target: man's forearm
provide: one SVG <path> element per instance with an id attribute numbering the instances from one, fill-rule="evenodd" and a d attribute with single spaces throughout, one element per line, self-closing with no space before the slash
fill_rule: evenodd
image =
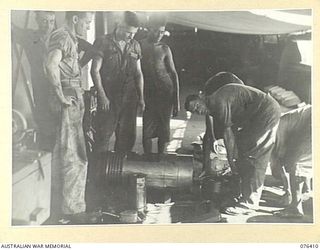
<path id="1" fill-rule="evenodd" d="M 47 73 L 49 80 L 50 83 L 53 87 L 54 92 L 60 101 L 62 103 L 66 101 L 66 100 L 63 93 L 60 80 L 60 72 L 58 67 L 57 66 L 49 65 L 47 68 Z"/>
<path id="2" fill-rule="evenodd" d="M 173 70 L 170 74 L 173 84 L 173 89 L 174 87 L 173 91 L 174 91 L 173 97 L 174 99 L 174 103 L 176 103 L 176 104 L 180 102 L 179 97 L 180 96 L 179 91 L 179 81 L 177 73 L 174 71 Z"/>
<path id="3" fill-rule="evenodd" d="M 97 91 L 99 97 L 106 97 L 106 94 L 104 89 L 102 85 L 102 81 L 101 78 L 100 73 L 93 70 L 91 70 L 91 74 L 94 85 Z"/>
<path id="4" fill-rule="evenodd" d="M 232 127 L 226 127 L 224 131 L 224 141 L 227 152 L 227 155 L 228 161 L 231 167 L 233 168 L 235 165 L 234 161 L 236 154 L 235 155 L 236 150 L 235 137 L 233 132 L 231 128 Z"/>
<path id="5" fill-rule="evenodd" d="M 174 84 L 174 91 L 176 95 L 177 100 L 179 100 L 179 83 L 178 76 L 176 72 L 174 72 L 170 75 L 172 75 L 172 77 Z"/>
<path id="6" fill-rule="evenodd" d="M 203 140 L 203 168 L 206 172 L 207 171 L 210 169 L 211 165 L 210 157 L 212 141 L 210 136 L 208 132 L 208 128 L 207 127 Z"/>
<path id="7" fill-rule="evenodd" d="M 142 74 L 138 74 L 137 76 L 136 74 L 135 81 L 136 87 L 139 100 L 144 100 L 144 93 L 143 95 L 144 89 L 144 83 Z"/>

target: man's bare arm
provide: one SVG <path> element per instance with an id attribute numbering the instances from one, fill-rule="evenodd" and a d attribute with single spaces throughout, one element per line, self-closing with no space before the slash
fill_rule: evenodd
<path id="1" fill-rule="evenodd" d="M 141 109 L 141 111 L 144 111 L 145 107 L 144 96 L 144 81 L 142 72 L 141 67 L 141 63 L 140 59 L 135 63 L 137 63 L 136 67 L 137 69 L 135 77 L 135 82 L 138 96 L 139 100 L 139 105 Z"/>
<path id="2" fill-rule="evenodd" d="M 207 114 L 206 117 L 206 129 L 205 134 L 203 140 L 203 169 L 208 173 L 210 173 L 211 162 L 210 158 L 210 154 L 212 150 L 213 140 L 213 136 L 212 132 L 213 130 L 212 125 L 213 127 L 213 121 L 212 116 L 211 116 Z"/>
<path id="3" fill-rule="evenodd" d="M 178 74 L 177 74 L 173 59 L 172 53 L 169 47 L 166 48 L 165 62 L 170 75 L 173 82 L 174 90 L 174 105 L 173 116 L 176 116 L 178 111 L 180 110 L 179 88 L 179 83 Z"/>
<path id="4" fill-rule="evenodd" d="M 92 79 L 97 91 L 98 95 L 98 100 L 99 100 L 98 104 L 102 110 L 109 110 L 110 103 L 109 99 L 108 99 L 104 89 L 102 83 L 100 72 L 101 66 L 102 68 L 103 58 L 100 56 L 96 55 L 93 59 L 91 69 L 91 73 Z"/>
<path id="5" fill-rule="evenodd" d="M 236 146 L 235 137 L 231 127 L 226 127 L 224 130 L 223 136 L 225 145 L 227 151 L 227 155 L 228 161 L 232 170 L 233 171 L 237 172 L 235 163 L 236 157 L 236 150 L 237 152 Z"/>
<path id="6" fill-rule="evenodd" d="M 60 72 L 59 65 L 62 59 L 62 51 L 58 49 L 56 49 L 49 52 L 47 61 L 46 66 L 47 74 L 50 84 L 53 86 L 54 92 L 58 98 L 62 105 L 69 106 L 71 105 L 71 101 L 66 99 L 63 93 L 60 80 Z"/>

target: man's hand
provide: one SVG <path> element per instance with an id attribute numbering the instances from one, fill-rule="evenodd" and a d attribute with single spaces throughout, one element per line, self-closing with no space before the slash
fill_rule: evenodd
<path id="1" fill-rule="evenodd" d="M 61 101 L 61 102 L 64 107 L 69 107 L 73 104 L 76 105 L 77 103 L 77 98 L 73 96 L 68 96 Z"/>
<path id="2" fill-rule="evenodd" d="M 173 106 L 172 117 L 176 117 L 177 116 L 179 111 L 180 111 L 180 105 L 179 100 L 178 102 L 177 100 Z"/>
<path id="3" fill-rule="evenodd" d="M 103 111 L 108 111 L 110 108 L 110 102 L 108 98 L 104 95 L 105 96 L 99 96 L 98 101 L 99 108 Z"/>
<path id="4" fill-rule="evenodd" d="M 233 159 L 231 163 L 229 162 L 231 170 L 233 174 L 238 175 L 238 169 L 236 165 L 236 159 Z"/>
<path id="5" fill-rule="evenodd" d="M 145 104 L 144 99 L 140 99 L 138 102 L 138 107 L 142 114 L 144 112 L 145 108 Z"/>

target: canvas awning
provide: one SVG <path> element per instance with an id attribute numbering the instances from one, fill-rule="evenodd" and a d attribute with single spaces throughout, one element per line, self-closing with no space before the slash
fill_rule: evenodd
<path id="1" fill-rule="evenodd" d="M 266 12 L 261 12 L 257 11 L 194 11 L 168 12 L 168 21 L 177 24 L 189 27 L 196 27 L 199 29 L 209 30 L 219 32 L 229 33 L 262 35 L 283 34 L 291 33 L 309 30 L 311 29 L 311 22 L 310 25 L 306 25 L 298 24 L 290 23 L 289 19 L 282 21 L 276 18 L 277 16 L 275 11 L 271 11 L 270 15 Z M 281 16 L 296 15 L 307 17 L 311 20 L 311 13 L 305 10 L 295 10 L 295 12 L 285 12 L 283 11 Z M 290 20 L 300 20 L 294 17 Z M 281 10 L 277 12 L 280 14 Z M 272 18 L 268 17 L 272 15 Z"/>

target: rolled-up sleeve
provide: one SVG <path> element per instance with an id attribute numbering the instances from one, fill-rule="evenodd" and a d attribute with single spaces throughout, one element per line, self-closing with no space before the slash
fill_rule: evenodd
<path id="1" fill-rule="evenodd" d="M 48 52 L 50 52 L 56 49 L 58 49 L 62 51 L 63 55 L 65 55 L 67 51 L 70 46 L 71 45 L 67 43 L 69 42 L 67 35 L 63 33 L 57 32 L 55 34 L 54 32 L 50 38 L 50 39 L 48 47 Z"/>
<path id="2" fill-rule="evenodd" d="M 93 46 L 95 50 L 96 55 L 101 57 L 104 58 L 104 39 L 101 37 L 98 38 L 94 41 Z"/>
<path id="3" fill-rule="evenodd" d="M 217 97 L 215 101 L 214 108 L 214 115 L 220 124 L 225 127 L 231 127 L 233 126 L 232 117 L 232 103 L 231 99 L 227 98 L 225 98 Z"/>

